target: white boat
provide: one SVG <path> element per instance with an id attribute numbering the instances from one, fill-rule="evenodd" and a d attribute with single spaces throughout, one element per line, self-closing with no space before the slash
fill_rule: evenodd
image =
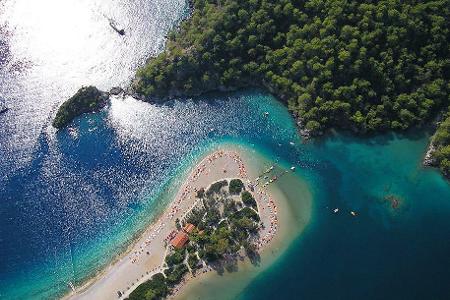
<path id="1" fill-rule="evenodd" d="M 73 292 L 75 292 L 75 288 L 73 284 L 71 283 L 73 282 L 69 282 L 68 284 L 70 288 L 71 288 Z"/>
<path id="2" fill-rule="evenodd" d="M 350 213 L 352 216 L 356 216 L 356 212 L 352 211 L 350 211 Z"/>
<path id="3" fill-rule="evenodd" d="M 125 30 L 122 28 L 120 26 L 115 20 L 111 19 L 109 19 L 109 24 L 115 31 L 121 35 L 125 35 Z"/>
<path id="4" fill-rule="evenodd" d="M 339 208 L 336 208 L 332 211 L 335 213 L 339 212 Z"/>
<path id="5" fill-rule="evenodd" d="M 295 171 L 296 168 L 293 166 L 289 169 L 293 170 L 291 171 Z"/>

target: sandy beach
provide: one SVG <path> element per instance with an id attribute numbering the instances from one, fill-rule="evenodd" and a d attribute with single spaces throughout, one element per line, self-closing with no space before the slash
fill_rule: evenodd
<path id="1" fill-rule="evenodd" d="M 249 170 L 239 151 L 235 149 L 226 149 L 213 152 L 204 157 L 191 172 L 183 184 L 172 202 L 156 222 L 152 223 L 124 256 L 81 288 L 77 289 L 65 298 L 76 299 L 118 299 L 118 291 L 122 294 L 121 299 L 125 298 L 140 284 L 151 278 L 152 275 L 163 270 L 162 266 L 166 253 L 166 246 L 176 229 L 175 222 L 177 218 L 182 219 L 196 204 L 198 200 L 195 196 L 197 190 L 208 187 L 212 183 L 223 178 L 241 178 L 246 185 L 250 180 L 255 180 L 259 171 L 255 170 Z M 262 188 L 262 182 L 254 189 L 254 196 L 257 201 L 261 219 L 265 226 L 260 232 L 260 238 L 258 244 L 260 251 L 271 241 L 278 231 L 278 211 L 276 199 L 272 197 L 267 188 Z M 177 296 L 178 292 L 182 292 L 186 288 L 178 286 L 171 297 Z"/>
<path id="2" fill-rule="evenodd" d="M 247 258 L 239 262 L 237 271 L 230 273 L 219 274 L 212 269 L 195 277 L 191 277 L 178 293 L 168 299 L 199 300 L 210 300 L 233 299 L 259 274 L 270 267 L 283 253 L 294 239 L 299 236 L 309 222 L 311 215 L 312 195 L 306 183 L 299 178 L 295 173 L 287 172 L 285 168 L 275 165 L 274 174 L 286 174 L 282 178 L 265 188 L 255 190 L 269 196 L 274 202 L 277 208 L 277 227 L 276 234 L 271 236 L 271 241 L 259 249 L 260 261 L 257 265 L 251 263 Z M 265 171 L 268 166 L 275 163 L 266 159 L 253 150 L 251 154 L 247 151 L 240 154 L 247 167 L 249 178 L 255 178 Z M 222 292 L 217 293 L 218 289 Z"/>

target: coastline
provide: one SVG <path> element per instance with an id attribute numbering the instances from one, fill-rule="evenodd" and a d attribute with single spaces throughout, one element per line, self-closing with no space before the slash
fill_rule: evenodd
<path id="1" fill-rule="evenodd" d="M 170 226 L 165 226 L 169 221 L 168 216 L 172 215 L 173 220 L 178 211 L 183 211 L 180 206 L 174 212 L 174 203 L 180 204 L 182 197 L 192 198 L 188 194 L 187 189 L 191 179 L 195 177 L 200 166 L 213 154 L 217 154 L 218 151 L 210 150 L 200 156 L 193 165 L 198 167 L 190 168 L 187 179 L 181 184 L 174 200 L 168 203 L 165 210 L 164 208 L 155 219 L 132 244 L 107 267 L 90 279 L 82 286 L 76 289 L 76 294 L 71 293 L 66 295 L 63 299 L 90 299 L 94 298 L 111 299 L 117 299 L 119 290 L 122 294 L 121 299 L 125 297 L 140 284 L 144 282 L 159 271 L 165 256 L 165 248 L 162 242 L 162 239 L 168 231 Z M 250 159 L 255 160 L 254 154 L 248 153 L 249 149 L 243 149 L 234 145 L 223 145 L 219 148 L 228 153 L 239 153 L 240 157 L 245 161 L 251 177 L 261 171 L 254 166 L 247 163 Z M 280 244 L 280 240 L 284 241 L 287 239 L 281 237 L 282 235 L 277 233 L 274 239 L 269 246 L 260 252 L 264 261 L 271 256 L 278 256 L 279 250 L 273 255 L 274 250 L 284 247 L 272 246 Z M 155 241 L 151 247 L 151 255 L 146 249 L 146 243 L 153 234 Z M 224 177 L 231 177 L 229 173 L 225 175 L 216 173 L 211 177 L 217 177 L 214 179 L 221 179 Z M 187 286 L 183 288 L 181 295 L 191 286 L 191 281 L 188 282 Z M 216 181 L 208 177 L 208 184 Z M 266 255 L 269 251 L 267 250 L 272 250 L 272 255 Z M 278 199 L 274 197 L 276 204 L 278 205 Z M 187 199 L 185 205 L 191 205 Z M 195 280 L 192 280 L 192 285 L 195 287 Z M 280 213 L 280 220 L 285 218 Z M 234 172 L 240 172 L 238 167 Z M 272 188 L 269 188 L 272 197 Z M 200 183 L 202 186 L 205 182 Z M 154 235 L 156 230 L 157 236 Z"/>
<path id="2" fill-rule="evenodd" d="M 268 245 L 262 248 L 259 252 L 261 259 L 259 264 L 255 265 L 246 258 L 238 262 L 238 270 L 234 272 L 227 272 L 223 274 L 219 274 L 213 271 L 202 274 L 193 278 L 189 278 L 179 293 L 167 299 L 194 300 L 194 299 L 211 300 L 232 299 L 239 295 L 252 280 L 260 274 L 269 269 L 276 261 L 288 248 L 292 241 L 300 235 L 306 227 L 310 220 L 311 216 L 312 195 L 308 187 L 305 182 L 299 180 L 299 176 L 294 173 L 289 173 L 288 181 L 282 181 L 269 187 L 269 192 L 276 203 L 278 210 L 279 224 L 277 233 Z M 264 170 L 264 164 L 274 163 L 252 149 L 252 153 L 242 153 L 242 158 L 247 164 L 250 176 L 253 177 Z M 295 188 L 287 191 L 286 187 L 291 185 L 295 182 Z M 220 289 L 221 293 L 214 293 Z"/>

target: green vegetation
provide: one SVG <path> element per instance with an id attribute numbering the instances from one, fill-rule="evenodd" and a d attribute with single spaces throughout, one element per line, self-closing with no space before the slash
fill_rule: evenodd
<path id="1" fill-rule="evenodd" d="M 169 267 L 173 266 L 174 265 L 179 264 L 183 262 L 185 257 L 185 250 L 183 249 L 178 249 L 173 252 L 173 253 L 166 256 L 165 261 Z"/>
<path id="2" fill-rule="evenodd" d="M 195 270 L 200 267 L 199 262 L 199 260 L 196 254 L 194 253 L 193 253 L 189 255 L 188 259 L 188 263 L 189 267 L 193 270 Z"/>
<path id="3" fill-rule="evenodd" d="M 253 263 L 258 258 L 257 245 L 253 242 L 257 239 L 260 219 L 257 209 L 256 202 L 251 193 L 243 190 L 244 185 L 240 179 L 231 179 L 229 191 L 222 188 L 229 185 L 226 180 L 215 182 L 210 187 L 202 196 L 203 205 L 193 209 L 186 217 L 184 222 L 193 224 L 197 227 L 189 234 L 189 243 L 182 249 L 169 248 L 169 251 L 165 258 L 167 266 L 163 274 L 157 274 L 150 280 L 139 286 L 136 290 L 132 292 L 129 299 L 161 299 L 167 295 L 172 287 L 181 282 L 185 274 L 190 271 L 194 273 L 204 264 L 208 264 L 214 268 L 218 267 L 218 271 L 223 267 L 229 270 L 236 270 L 237 254 L 242 248 Z M 237 194 L 249 207 L 244 207 L 243 202 L 232 198 L 231 193 L 238 190 Z M 185 261 L 187 255 L 187 266 Z"/>
<path id="4" fill-rule="evenodd" d="M 432 138 L 432 142 L 436 150 L 433 153 L 433 159 L 435 163 L 440 169 L 443 174 L 448 178 L 450 178 L 450 106 L 447 113 L 444 117 L 443 121 L 440 123 L 436 132 Z"/>
<path id="5" fill-rule="evenodd" d="M 243 182 L 239 179 L 234 179 L 230 181 L 229 190 L 230 194 L 239 194 L 242 190 L 244 186 Z"/>
<path id="6" fill-rule="evenodd" d="M 246 218 L 248 218 L 258 222 L 260 220 L 259 216 L 257 212 L 251 208 L 247 207 L 246 207 L 236 212 L 232 217 L 232 219 Z"/>
<path id="7" fill-rule="evenodd" d="M 155 300 L 164 298 L 168 294 L 169 290 L 167 285 L 165 276 L 161 273 L 156 273 L 158 274 L 153 275 L 151 279 L 144 283 L 140 285 L 129 295 L 128 300 Z"/>
<path id="8" fill-rule="evenodd" d="M 59 109 L 52 124 L 55 128 L 60 129 L 62 128 L 72 121 L 75 117 L 79 116 L 84 113 L 94 111 L 102 107 L 106 103 L 107 97 L 106 95 L 96 88 L 92 86 L 87 87 L 83 87 L 78 90 L 76 94 L 62 104 Z"/>
<path id="9" fill-rule="evenodd" d="M 221 180 L 223 181 L 220 181 L 213 183 L 210 187 L 206 192 L 206 196 L 210 196 L 215 193 L 219 193 L 220 189 L 221 191 L 222 187 L 224 187 L 228 185 L 228 182 L 225 180 Z"/>
<path id="10" fill-rule="evenodd" d="M 250 206 L 254 208 L 257 208 L 257 204 L 256 201 L 250 192 L 246 191 L 244 191 L 241 195 L 242 202 L 247 206 Z"/>
<path id="11" fill-rule="evenodd" d="M 205 208 L 200 210 L 193 211 L 188 217 L 188 222 L 196 222 L 198 228 L 190 234 L 191 245 L 195 245 L 198 250 L 199 257 L 208 263 L 216 262 L 226 255 L 233 255 L 242 248 L 254 243 L 250 242 L 258 232 L 258 223 L 260 219 L 258 213 L 254 209 L 247 207 L 241 208 L 243 203 L 236 203 L 236 201 L 230 198 L 231 194 L 241 194 L 241 198 L 248 198 L 247 192 L 254 201 L 250 193 L 245 191 L 241 192 L 244 186 L 241 180 L 237 179 L 232 179 L 229 185 L 229 194 L 220 189 L 215 188 L 216 193 L 212 192 L 208 193 L 211 189 L 206 193 L 208 195 L 205 201 Z M 220 187 L 226 186 L 221 182 Z M 213 184 L 212 187 L 219 185 Z M 242 195 L 246 192 L 246 196 Z"/>
<path id="12" fill-rule="evenodd" d="M 361 132 L 404 129 L 421 124 L 435 114 L 437 110 L 449 105 L 449 17 L 450 0 L 424 1 L 400 1 L 396 0 L 366 1 L 307 0 L 303 1 L 281 0 L 193 0 L 194 10 L 192 17 L 182 23 L 178 31 L 170 34 L 166 49 L 139 71 L 135 89 L 146 96 L 169 97 L 176 95 L 197 95 L 206 91 L 234 89 L 249 86 L 264 87 L 286 103 L 302 124 L 310 133 L 315 134 L 333 126 Z"/>
<path id="13" fill-rule="evenodd" d="M 168 284 L 172 286 L 177 284 L 180 283 L 184 275 L 189 271 L 187 266 L 183 263 L 184 264 L 179 264 L 175 266 L 165 270 L 164 273 L 166 276 L 166 280 Z"/>
<path id="14" fill-rule="evenodd" d="M 205 214 L 205 211 L 202 209 L 193 209 L 188 215 L 186 219 L 186 222 L 195 225 L 198 229 L 201 225 L 201 223 L 203 218 Z"/>
<path id="15" fill-rule="evenodd" d="M 197 193 L 196 197 L 199 198 L 203 198 L 205 193 L 205 192 L 204 188 L 202 188 L 198 190 Z"/>

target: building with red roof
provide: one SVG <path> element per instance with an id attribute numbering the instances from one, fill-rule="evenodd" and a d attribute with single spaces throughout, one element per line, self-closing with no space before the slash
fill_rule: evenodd
<path id="1" fill-rule="evenodd" d="M 179 231 L 177 235 L 171 240 L 171 245 L 175 248 L 180 249 L 184 247 L 189 240 L 189 239 L 188 235 L 184 232 L 183 231 Z"/>

